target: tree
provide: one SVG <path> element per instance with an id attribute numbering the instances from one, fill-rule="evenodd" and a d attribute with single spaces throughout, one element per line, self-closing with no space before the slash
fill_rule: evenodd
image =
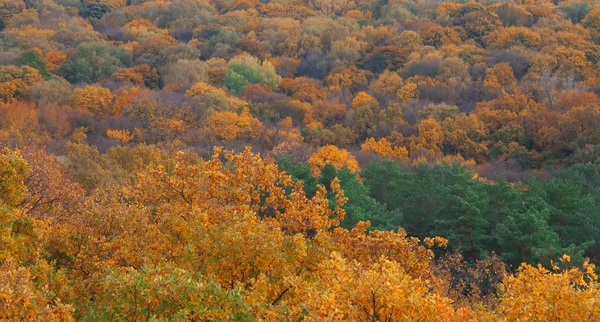
<path id="1" fill-rule="evenodd" d="M 106 134 L 109 138 L 118 140 L 121 144 L 125 144 L 129 142 L 133 139 L 133 135 L 127 130 L 107 130 Z"/>
<path id="2" fill-rule="evenodd" d="M 421 148 L 428 150 L 435 151 L 439 151 L 442 145 L 444 139 L 444 135 L 442 126 L 435 120 L 430 118 L 422 121 L 418 125 L 418 136 L 415 142 L 415 146 L 411 146 L 411 151 Z"/>
<path id="3" fill-rule="evenodd" d="M 34 51 L 27 51 L 20 56 L 18 61 L 19 65 L 24 65 L 32 67 L 38 70 L 40 74 L 45 79 L 49 79 L 50 75 L 47 70 L 46 63 L 38 53 Z"/>
<path id="4" fill-rule="evenodd" d="M 48 71 L 52 72 L 56 72 L 61 69 L 59 68 L 61 67 L 63 62 L 67 59 L 67 54 L 61 51 L 52 50 L 47 52 L 44 56 L 44 60 L 46 64 Z"/>
<path id="5" fill-rule="evenodd" d="M 265 61 L 261 64 L 257 58 L 247 55 L 243 56 L 236 56 L 228 63 L 225 79 L 225 84 L 229 90 L 236 94 L 240 93 L 248 84 L 264 84 L 269 86 L 275 90 L 281 80 L 281 77 L 277 75 L 273 66 L 270 62 Z"/>
<path id="6" fill-rule="evenodd" d="M 588 1 L 575 1 L 566 5 L 558 7 L 557 10 L 564 15 L 569 19 L 575 24 L 580 22 L 590 13 L 591 9 L 590 5 Z"/>
<path id="7" fill-rule="evenodd" d="M 251 318 L 248 305 L 240 294 L 233 292 L 229 292 L 216 282 L 201 275 L 178 268 L 167 265 L 145 267 L 141 270 L 125 269 L 112 269 L 101 276 L 97 297 L 85 311 L 84 319 L 115 319 L 128 318 L 136 320 L 144 319 L 150 315 L 160 318 L 167 318 L 175 317 L 193 319 L 197 318 L 212 319 L 225 319 L 247 320 Z"/>
<path id="8" fill-rule="evenodd" d="M 81 9 L 79 13 L 82 17 L 87 18 L 91 18 L 100 19 L 106 14 L 111 12 L 111 7 L 108 5 L 103 3 L 97 2 L 90 2 L 86 4 L 85 4 L 83 8 Z"/>
<path id="9" fill-rule="evenodd" d="M 195 84 L 201 82 L 207 82 L 209 78 L 208 72 L 209 68 L 207 64 L 199 60 L 193 60 L 181 59 L 174 63 L 169 64 L 163 78 L 165 85 L 172 86 L 177 86 L 186 89 Z"/>
<path id="10" fill-rule="evenodd" d="M 489 236 L 493 227 L 489 221 L 495 214 L 490 212 L 487 204 L 486 185 L 472 179 L 473 174 L 457 165 L 436 165 L 431 168 L 424 164 L 419 165 L 413 168 L 404 169 L 398 163 L 388 160 L 370 162 L 361 173 L 361 175 L 373 198 L 381 203 L 385 203 L 389 211 L 399 215 L 393 221 L 405 229 L 408 234 L 421 238 L 438 235 L 450 239 L 450 247 L 460 249 L 465 257 L 472 259 L 482 256 L 487 252 L 491 245 Z"/>
<path id="11" fill-rule="evenodd" d="M 452 153 L 457 153 L 466 158 L 473 158 L 479 161 L 483 161 L 488 155 L 488 151 L 486 139 L 489 134 L 485 124 L 474 114 L 467 115 L 463 115 L 452 118 L 445 119 L 442 123 L 444 134 L 444 146 Z"/>
<path id="12" fill-rule="evenodd" d="M 588 304 L 594 302 L 598 295 L 597 275 L 593 272 L 595 268 L 593 264 L 585 263 L 582 268 L 559 269 L 557 265 L 552 271 L 542 267 L 523 264 L 515 275 L 508 277 L 503 283 L 500 304 L 495 311 L 508 319 L 528 319 L 543 316 L 549 319 L 564 319 L 568 320 L 589 319 L 595 319 L 600 313 L 596 307 Z M 568 264 L 569 256 L 565 254 L 561 259 L 562 263 Z M 524 307 L 530 308 L 525 312 Z"/>
<path id="13" fill-rule="evenodd" d="M 308 161 L 310 166 L 312 175 L 316 177 L 319 177 L 321 170 L 328 164 L 332 164 L 334 168 L 339 170 L 345 167 L 352 172 L 356 172 L 360 169 L 357 161 L 349 152 L 338 148 L 332 145 L 328 145 L 320 148 L 310 157 Z"/>
<path id="14" fill-rule="evenodd" d="M 98 43 L 91 44 L 82 44 L 77 47 L 73 56 L 63 62 L 58 73 L 67 79 L 71 84 L 84 83 L 93 83 L 104 77 L 111 75 L 120 67 L 126 67 L 132 64 L 132 55 L 119 47 Z"/>
<path id="15" fill-rule="evenodd" d="M 507 49 L 514 46 L 523 46 L 536 49 L 539 48 L 542 43 L 542 38 L 540 34 L 531 30 L 531 29 L 524 27 L 508 27 L 497 31 L 495 34 L 495 42 L 498 47 Z"/>
<path id="16" fill-rule="evenodd" d="M 365 138 L 371 134 L 379 122 L 380 110 L 378 102 L 371 96 L 364 92 L 360 92 L 352 101 L 352 107 L 348 112 L 346 120 L 349 126 L 359 137 L 361 139 Z"/>
<path id="17" fill-rule="evenodd" d="M 505 27 L 514 26 L 530 26 L 533 22 L 534 19 L 532 14 L 522 7 L 521 6 L 507 3 L 503 3 L 497 5 L 494 10 Z"/>
<path id="18" fill-rule="evenodd" d="M 262 133 L 263 127 L 261 122 L 252 116 L 246 108 L 238 115 L 237 113 L 225 111 L 212 113 L 206 120 L 206 127 L 220 139 L 225 142 L 235 140 L 255 139 Z"/>
<path id="19" fill-rule="evenodd" d="M 116 72 L 112 74 L 112 78 L 121 81 L 125 82 L 129 82 L 138 85 L 145 86 L 152 89 L 156 89 L 160 87 L 161 83 L 157 70 L 153 68 L 148 65 L 143 64 L 130 68 L 119 68 Z"/>
<path id="20" fill-rule="evenodd" d="M 547 221 L 549 218 L 549 210 L 546 204 L 541 200 L 533 200 L 525 200 L 527 207 L 525 210 L 514 213 L 508 216 L 504 222 L 499 224 L 494 233 L 494 237 L 498 239 L 498 244 L 504 250 L 499 257 L 512 267 L 517 267 L 521 262 L 536 263 L 534 262 L 549 264 L 550 260 L 560 252 L 559 243 L 559 237 L 549 226 Z"/>
<path id="21" fill-rule="evenodd" d="M 354 66 L 348 67 L 338 67 L 332 70 L 330 74 L 326 77 L 325 82 L 327 86 L 330 91 L 339 91 L 345 89 L 356 90 L 366 85 L 368 81 L 367 77 L 371 74 L 367 71 L 361 70 Z"/>
<path id="22" fill-rule="evenodd" d="M 481 5 L 476 3 L 469 3 L 464 5 L 463 5 L 456 11 L 450 14 L 452 21 L 452 25 L 464 28 L 467 37 L 473 39 L 481 44 L 485 36 L 491 32 L 495 31 L 501 24 L 501 23 L 497 15 Z"/>
<path id="23" fill-rule="evenodd" d="M 29 170 L 28 165 L 19 152 L 4 148 L 0 153 L 0 206 L 9 207 L 16 207 L 25 197 L 27 189 L 24 183 Z"/>
<path id="24" fill-rule="evenodd" d="M 399 76 L 398 73 L 393 72 L 386 70 L 381 74 L 374 80 L 370 83 L 369 88 L 374 94 L 377 98 L 382 100 L 387 101 L 395 97 L 397 92 L 401 89 L 404 83 L 402 77 Z"/>
<path id="25" fill-rule="evenodd" d="M 361 146 L 361 152 L 373 152 L 383 157 L 388 158 L 394 160 L 404 160 L 408 159 L 408 151 L 405 147 L 393 146 L 385 137 L 377 141 L 373 138 L 369 138 L 368 140 L 364 142 Z"/>
<path id="26" fill-rule="evenodd" d="M 75 89 L 73 98 L 75 107 L 82 110 L 87 110 L 95 113 L 107 115 L 112 114 L 112 110 L 113 96 L 110 89 L 95 85 L 91 85 L 84 87 Z"/>
<path id="27" fill-rule="evenodd" d="M 403 67 L 407 60 L 408 55 L 406 49 L 393 46 L 386 46 L 384 47 L 378 47 L 374 49 L 371 53 L 366 56 L 365 61 L 364 68 L 369 71 L 373 73 L 380 73 L 386 70 L 396 71 Z"/>
<path id="28" fill-rule="evenodd" d="M 0 30 L 4 29 L 9 20 L 15 15 L 26 9 L 25 1 L 21 0 L 0 0 Z"/>
<path id="29" fill-rule="evenodd" d="M 421 37 L 423 40 L 423 44 L 432 46 L 437 47 L 444 45 L 448 45 L 452 44 L 457 45 L 462 42 L 458 33 L 454 29 L 447 27 L 435 26 L 435 25 L 421 31 L 420 30 Z"/>

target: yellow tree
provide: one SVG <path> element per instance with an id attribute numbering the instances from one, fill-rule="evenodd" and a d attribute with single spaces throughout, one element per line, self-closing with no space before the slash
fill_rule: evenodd
<path id="1" fill-rule="evenodd" d="M 352 130 L 361 137 L 365 137 L 370 135 L 379 122 L 380 110 L 377 100 L 364 92 L 360 92 L 352 101 L 352 108 L 349 110 L 347 119 Z"/>
<path id="2" fill-rule="evenodd" d="M 373 152 L 387 158 L 395 160 L 404 160 L 408 159 L 408 151 L 405 147 L 399 146 L 393 146 L 385 137 L 377 141 L 373 138 L 370 138 L 361 145 L 361 152 Z"/>
<path id="3" fill-rule="evenodd" d="M 308 161 L 311 169 L 311 173 L 316 177 L 320 176 L 320 171 L 328 164 L 332 164 L 336 169 L 340 169 L 346 166 L 351 172 L 356 172 L 360 170 L 358 163 L 352 154 L 345 150 L 340 149 L 332 145 L 328 145 L 320 148 L 310 157 Z"/>
<path id="4" fill-rule="evenodd" d="M 19 204 L 25 197 L 27 190 L 24 182 L 28 173 L 28 165 L 27 163 L 18 151 L 15 151 L 4 148 L 0 153 L 0 205 L 13 207 Z"/>
<path id="5" fill-rule="evenodd" d="M 243 108 L 245 109 L 239 114 L 232 112 L 225 111 L 212 113 L 206 120 L 206 127 L 218 138 L 223 141 L 241 140 L 248 139 L 255 139 L 263 132 L 263 126 L 261 122 L 250 114 L 247 108 Z"/>
<path id="6" fill-rule="evenodd" d="M 99 114 L 113 114 L 112 107 L 113 96 L 110 89 L 95 85 L 92 85 L 81 88 L 76 88 L 74 91 L 74 96 L 73 98 L 75 107 L 79 109 L 88 111 Z"/>
<path id="7" fill-rule="evenodd" d="M 411 146 L 411 152 L 420 148 L 422 148 L 427 150 L 439 152 L 444 140 L 444 135 L 442 126 L 434 119 L 430 118 L 424 120 L 418 124 L 418 137 L 416 138 L 415 145 Z"/>
<path id="8" fill-rule="evenodd" d="M 484 82 L 484 86 L 488 88 L 500 89 L 504 89 L 505 91 L 510 92 L 514 90 L 516 85 L 516 79 L 510 64 L 506 63 L 499 63 L 492 67 L 487 70 Z"/>
<path id="9" fill-rule="evenodd" d="M 402 88 L 403 84 L 403 80 L 398 74 L 398 73 L 386 70 L 381 74 L 379 75 L 377 79 L 371 82 L 369 88 L 375 95 L 377 97 L 381 99 L 388 99 L 395 97 L 397 92 Z"/>
<path id="10" fill-rule="evenodd" d="M 467 115 L 462 115 L 452 118 L 448 118 L 443 121 L 442 125 L 444 133 L 444 145 L 448 147 L 452 153 L 457 153 L 466 158 L 472 158 L 481 161 L 487 157 L 488 151 L 486 139 L 488 135 L 488 130 L 483 122 L 474 114 Z"/>
<path id="11" fill-rule="evenodd" d="M 114 130 L 111 129 L 107 130 L 106 134 L 109 138 L 118 140 L 121 144 L 125 144 L 129 142 L 133 139 L 133 135 L 127 130 Z"/>
<path id="12" fill-rule="evenodd" d="M 582 270 L 575 268 L 551 271 L 541 266 L 522 265 L 514 276 L 510 276 L 502 283 L 500 303 L 496 309 L 497 316 L 508 320 L 535 321 L 541 318 L 547 321 L 555 320 L 574 321 L 592 321 L 600 318 L 600 308 L 595 304 L 600 298 L 600 290 L 598 286 L 593 264 L 585 263 Z M 561 261 L 566 262 L 570 260 L 569 256 L 563 256 Z"/>

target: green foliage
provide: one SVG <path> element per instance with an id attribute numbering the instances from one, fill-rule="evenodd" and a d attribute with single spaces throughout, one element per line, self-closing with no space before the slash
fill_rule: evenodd
<path id="1" fill-rule="evenodd" d="M 226 71 L 225 80 L 225 84 L 229 90 L 236 94 L 240 93 L 248 84 L 265 84 L 276 90 L 281 78 L 277 74 L 273 66 L 268 62 L 264 62 L 261 64 L 257 58 L 245 55 L 233 58 L 229 63 Z"/>
<path id="2" fill-rule="evenodd" d="M 582 1 L 580 2 L 571 2 L 566 5 L 558 7 L 557 10 L 559 12 L 569 19 L 574 23 L 579 23 L 592 9 L 588 1 Z"/>
<path id="3" fill-rule="evenodd" d="M 526 200 L 523 211 L 516 211 L 507 217 L 505 221 L 499 224 L 494 231 L 494 235 L 497 239 L 499 248 L 501 249 L 500 258 L 510 265 L 514 268 L 518 267 L 522 262 L 550 264 L 550 260 L 561 254 L 558 248 L 559 237 L 550 227 L 547 221 L 549 217 L 550 209 L 543 199 L 538 198 L 531 200 Z"/>
<path id="4" fill-rule="evenodd" d="M 37 52 L 33 51 L 26 51 L 20 56 L 18 62 L 20 66 L 24 65 L 32 67 L 38 70 L 44 79 L 48 80 L 51 76 L 46 67 L 46 62 L 41 58 Z"/>
<path id="5" fill-rule="evenodd" d="M 110 270 L 99 283 L 100 290 L 93 301 L 84 310 L 81 321 L 149 320 L 167 320 L 171 321 L 188 320 L 219 320 L 224 319 L 236 321 L 251 321 L 247 305 L 237 291 L 226 291 L 215 282 L 180 269 L 165 267 L 147 267 L 139 271 L 135 270 Z"/>
<path id="6" fill-rule="evenodd" d="M 599 212 L 593 197 L 598 195 L 600 184 L 599 175 L 591 175 L 587 185 L 592 191 L 588 192 L 581 188 L 584 176 L 580 172 L 592 172 L 582 164 L 560 176 L 579 178 L 580 183 L 559 177 L 548 181 L 533 181 L 528 190 L 519 185 L 511 184 L 499 177 L 492 183 L 473 179 L 473 173 L 457 165 L 436 165 L 431 168 L 425 165 L 405 169 L 392 161 L 377 161 L 369 164 L 361 174 L 374 199 L 388 205 L 388 211 L 395 211 L 402 214 L 399 225 L 412 235 L 423 237 L 439 235 L 449 239 L 451 248 L 458 248 L 468 260 L 486 257 L 493 251 L 513 267 L 517 267 L 521 262 L 549 264 L 549 260 L 563 253 L 593 255 L 592 250 L 599 240 L 600 221 L 590 214 Z"/>
<path id="7" fill-rule="evenodd" d="M 92 18 L 99 19 L 106 14 L 111 12 L 111 7 L 102 3 L 93 2 L 86 4 L 80 11 L 80 15 L 85 18 Z"/>
<path id="8" fill-rule="evenodd" d="M 311 173 L 307 164 L 294 162 L 290 156 L 277 161 L 278 165 L 296 180 L 301 180 L 304 184 L 304 189 L 308 196 L 314 196 L 317 184 L 330 187 L 332 180 L 337 177 L 340 181 L 340 185 L 344 193 L 348 200 L 344 207 L 346 215 L 340 226 L 350 229 L 356 225 L 359 221 L 371 221 L 371 229 L 377 229 L 382 230 L 395 229 L 400 223 L 398 212 L 388 212 L 384 204 L 379 203 L 374 199 L 370 197 L 370 190 L 355 176 L 357 175 L 345 168 L 338 170 L 331 164 L 326 165 L 322 170 L 319 178 L 315 178 Z M 331 202 L 335 202 L 335 197 L 332 193 L 330 197 Z"/>
<path id="9" fill-rule="evenodd" d="M 74 57 L 66 60 L 62 65 L 58 73 L 64 77 L 72 84 L 83 83 L 93 83 L 104 77 L 112 75 L 118 68 L 130 66 L 132 62 L 132 56 L 119 47 L 99 44 L 83 44 L 77 47 Z"/>

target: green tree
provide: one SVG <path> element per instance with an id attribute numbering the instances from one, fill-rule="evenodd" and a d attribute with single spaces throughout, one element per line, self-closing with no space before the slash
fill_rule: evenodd
<path id="1" fill-rule="evenodd" d="M 356 174 L 345 168 L 338 170 L 331 164 L 326 165 L 321 171 L 320 175 L 317 179 L 311 174 L 310 169 L 306 163 L 298 163 L 293 161 L 291 157 L 287 157 L 279 160 L 278 165 L 296 180 L 301 180 L 304 184 L 304 189 L 308 196 L 314 196 L 317 184 L 320 184 L 326 187 L 330 187 L 334 178 L 340 179 L 340 186 L 344 192 L 344 196 L 349 199 L 343 207 L 346 212 L 345 219 L 341 222 L 340 226 L 350 229 L 356 225 L 359 221 L 371 221 L 371 229 L 385 230 L 396 229 L 400 223 L 398 214 L 394 212 L 388 212 L 385 205 L 380 203 L 371 197 L 369 189 L 357 178 Z M 335 197 L 331 191 L 330 199 L 333 204 L 335 201 Z"/>
<path id="2" fill-rule="evenodd" d="M 276 90 L 281 78 L 276 72 L 272 64 L 266 61 L 261 64 L 257 58 L 249 55 L 244 55 L 233 58 L 228 65 L 225 76 L 225 84 L 229 90 L 236 94 L 240 93 L 248 84 L 265 84 Z"/>
<path id="3" fill-rule="evenodd" d="M 525 201 L 522 211 L 516 211 L 507 217 L 505 221 L 497 226 L 493 235 L 497 239 L 500 252 L 499 257 L 513 268 L 517 268 L 522 262 L 550 264 L 550 260 L 557 257 L 562 253 L 559 246 L 559 236 L 552 230 L 547 221 L 549 219 L 551 211 L 549 205 L 542 199 L 535 196 Z"/>
<path id="4" fill-rule="evenodd" d="M 19 65 L 26 65 L 34 68 L 38 70 L 40 74 L 45 80 L 49 79 L 51 75 L 47 70 L 46 63 L 43 59 L 37 52 L 33 51 L 26 51 L 19 57 L 18 62 Z"/>
<path id="5" fill-rule="evenodd" d="M 67 79 L 71 83 L 93 83 L 104 77 L 110 76 L 118 69 L 122 67 L 129 67 L 132 63 L 132 55 L 120 48 L 115 46 L 100 44 L 83 44 L 78 46 L 73 57 L 64 61 L 58 73 Z"/>

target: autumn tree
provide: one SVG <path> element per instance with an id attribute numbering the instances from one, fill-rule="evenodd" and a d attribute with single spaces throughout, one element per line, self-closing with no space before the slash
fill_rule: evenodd
<path id="1" fill-rule="evenodd" d="M 94 85 L 74 89 L 74 104 L 76 108 L 89 111 L 100 114 L 112 114 L 112 106 L 113 96 L 110 89 L 95 85 Z"/>
<path id="2" fill-rule="evenodd" d="M 370 135 L 378 124 L 380 113 L 379 103 L 371 96 L 364 92 L 360 92 L 352 101 L 352 106 L 347 115 L 347 121 L 351 129 L 362 138 Z"/>
<path id="3" fill-rule="evenodd" d="M 383 157 L 395 160 L 403 160 L 408 159 L 408 151 L 405 147 L 399 146 L 393 146 L 385 137 L 377 141 L 373 138 L 369 138 L 368 140 L 364 142 L 361 146 L 361 152 L 373 152 Z"/>
<path id="4" fill-rule="evenodd" d="M 355 172 L 359 170 L 359 166 L 358 163 L 352 154 L 344 150 L 342 150 L 332 145 L 328 145 L 320 148 L 310 157 L 308 161 L 311 168 L 311 172 L 314 176 L 318 176 L 322 168 L 326 165 L 330 163 L 337 169 L 340 169 L 346 166 L 350 171 Z"/>
<path id="5" fill-rule="evenodd" d="M 463 115 L 446 119 L 441 123 L 444 131 L 444 146 L 448 147 L 451 153 L 457 153 L 466 158 L 473 158 L 477 160 L 483 160 L 487 157 L 488 153 L 487 145 L 485 141 L 488 135 L 488 131 L 483 122 L 477 118 L 476 114 L 471 114 L 467 116 Z"/>
<path id="6" fill-rule="evenodd" d="M 260 121 L 252 116 L 248 110 L 249 109 L 244 109 L 240 114 L 233 112 L 214 112 L 207 118 L 206 123 L 207 128 L 211 130 L 220 140 L 225 141 L 251 139 L 255 139 L 261 134 L 263 127 Z"/>
<path id="7" fill-rule="evenodd" d="M 511 66 L 507 63 L 500 63 L 488 69 L 484 82 L 484 86 L 495 89 L 503 89 L 507 91 L 513 91 L 516 85 L 516 80 L 513 73 Z"/>
<path id="8" fill-rule="evenodd" d="M 9 207 L 13 207 L 20 203 L 25 197 L 27 190 L 24 182 L 29 170 L 27 162 L 23 158 L 18 151 L 9 150 L 8 148 L 4 148 L 0 154 L 0 163 L 1 165 L 0 178 L 2 178 L 0 185 L 0 204 Z"/>
<path id="9" fill-rule="evenodd" d="M 411 147 L 411 151 L 416 150 L 422 148 L 427 150 L 436 151 L 440 151 L 444 138 L 443 127 L 435 120 L 430 118 L 422 121 L 418 125 L 418 136 L 415 142 Z"/>

